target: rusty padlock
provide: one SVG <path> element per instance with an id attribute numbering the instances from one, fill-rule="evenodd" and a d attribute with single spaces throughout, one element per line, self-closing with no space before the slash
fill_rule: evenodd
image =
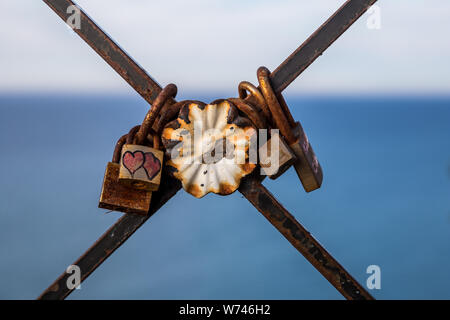
<path id="1" fill-rule="evenodd" d="M 306 192 L 310 192 L 317 189 L 322 185 L 323 175 L 322 169 L 318 161 L 306 135 L 300 123 L 294 120 L 281 94 L 277 96 L 273 90 L 270 83 L 270 71 L 264 67 L 260 67 L 257 72 L 258 78 L 262 93 L 273 117 L 275 123 L 291 149 L 295 154 L 298 160 L 294 163 L 294 167 L 299 177 Z"/>
<path id="2" fill-rule="evenodd" d="M 283 137 L 278 134 L 278 130 L 267 130 L 270 124 L 274 128 L 273 120 L 271 116 L 270 110 L 267 105 L 264 97 L 259 90 L 252 84 L 246 81 L 242 81 L 238 86 L 238 90 L 240 99 L 247 99 L 252 106 L 256 106 L 260 109 L 258 111 L 262 120 L 263 126 L 256 126 L 260 129 L 267 129 L 264 141 L 261 141 L 258 151 L 259 159 L 259 163 L 261 167 L 261 174 L 267 175 L 270 179 L 275 179 L 282 175 L 297 159 L 294 153 L 286 143 Z M 259 140 L 263 137 L 260 130 Z M 276 151 L 277 155 L 272 155 L 272 151 Z M 249 92 L 251 96 L 247 97 L 247 92 Z M 270 132 L 270 137 L 267 136 Z"/>
<path id="3" fill-rule="evenodd" d="M 177 89 L 175 85 L 169 83 L 160 93 L 156 99 L 152 107 L 147 114 L 141 126 L 138 127 L 137 132 L 130 132 L 126 143 L 123 147 L 120 163 L 119 181 L 136 189 L 151 191 L 157 191 L 159 188 L 163 163 L 164 154 L 160 147 L 160 140 L 158 134 L 153 133 L 153 146 L 151 147 L 144 145 L 152 128 L 154 123 L 162 108 L 168 99 L 176 95 Z"/>
<path id="4" fill-rule="evenodd" d="M 268 176 L 272 179 L 276 179 L 289 169 L 297 160 L 296 156 L 292 149 L 287 145 L 284 139 L 278 132 L 278 130 L 271 130 L 271 135 L 269 139 L 261 146 L 260 146 L 258 151 L 259 155 L 259 163 L 261 167 L 262 173 Z M 278 152 L 278 156 L 275 159 L 272 155 L 273 150 L 274 151 Z"/>
<path id="5" fill-rule="evenodd" d="M 322 169 L 318 160 L 310 143 L 309 142 L 308 138 L 299 122 L 297 122 L 294 128 L 294 133 L 297 138 L 296 142 L 289 145 L 300 160 L 293 165 L 298 175 L 301 180 L 306 191 L 309 192 L 320 188 L 323 180 L 323 174 Z"/>
<path id="6" fill-rule="evenodd" d="M 106 168 L 99 204 L 99 208 L 100 208 L 127 213 L 132 213 L 144 215 L 147 215 L 149 210 L 152 194 L 151 192 L 143 190 L 137 190 L 129 187 L 119 182 L 118 177 L 119 179 L 120 164 L 119 164 L 122 148 L 126 141 L 128 135 L 123 135 L 116 144 L 112 161 L 108 163 Z"/>
<path id="7" fill-rule="evenodd" d="M 144 145 L 144 141 L 138 140 L 136 138 L 136 131 L 140 131 L 141 126 L 136 126 L 128 135 L 126 143 L 123 147 L 122 150 L 120 162 L 119 181 L 123 184 L 135 189 L 151 191 L 157 191 L 159 187 L 164 155 L 159 146 L 159 140 L 157 135 L 153 135 L 153 145 L 151 146 Z M 147 139 L 147 133 L 144 137 Z"/>

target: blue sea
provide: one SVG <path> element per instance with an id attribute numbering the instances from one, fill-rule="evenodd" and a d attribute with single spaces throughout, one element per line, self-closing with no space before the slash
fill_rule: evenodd
<path id="1" fill-rule="evenodd" d="M 368 265 L 378 265 L 381 270 L 381 288 L 369 291 L 377 299 L 450 299 L 450 97 L 414 96 L 286 96 L 295 118 L 301 121 L 323 167 L 324 183 L 320 190 L 305 194 L 292 167 L 276 181 L 267 179 L 264 183 L 282 203 L 361 284 L 366 285 Z M 105 165 L 111 158 L 115 141 L 143 118 L 148 105 L 138 96 L 36 95 L 0 95 L 0 299 L 34 299 L 89 247 L 96 239 L 120 217 L 120 213 L 109 213 L 97 207 Z M 238 193 L 225 197 L 210 194 L 200 201 L 181 190 L 81 285 L 69 298 L 74 299 L 344 299 L 280 234 L 277 230 Z M 213 97 L 204 97 L 207 103 Z"/>

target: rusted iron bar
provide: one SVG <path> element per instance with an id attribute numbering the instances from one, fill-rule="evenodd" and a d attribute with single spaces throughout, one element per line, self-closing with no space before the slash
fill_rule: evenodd
<path id="1" fill-rule="evenodd" d="M 152 104 L 162 89 L 160 85 L 122 49 L 80 8 L 81 18 L 80 29 L 74 29 L 75 32 L 90 46 L 128 83 L 148 102 Z M 60 18 L 67 22 L 72 13 L 67 13 L 69 7 L 75 5 L 74 1 L 66 0 L 43 0 Z"/>
<path id="2" fill-rule="evenodd" d="M 259 178 L 250 177 L 241 182 L 239 190 L 247 200 L 251 202 L 288 241 L 346 298 L 352 300 L 373 300 L 373 297 L 342 267 L 312 236 L 276 199 L 261 183 Z"/>
<path id="3" fill-rule="evenodd" d="M 271 82 L 275 92 L 280 93 L 304 71 L 313 62 L 358 19 L 361 15 L 365 13 L 370 6 L 374 4 L 377 0 L 348 0 L 316 31 L 296 50 L 276 69 L 271 73 Z"/>
<path id="4" fill-rule="evenodd" d="M 372 300 L 372 296 L 323 248 L 310 234 L 274 197 L 261 183 L 263 176 L 256 177 L 252 176 L 242 181 L 239 191 L 258 209 L 314 267 L 347 299 L 357 299 Z M 172 197 L 181 189 L 179 181 L 167 176 L 162 179 L 161 190 L 153 194 L 152 205 L 149 216 L 125 214 L 108 230 L 73 264 L 79 266 L 81 271 L 81 281 L 83 281 L 98 267 L 142 225 Z M 39 296 L 39 300 L 57 300 L 64 299 L 75 289 L 69 289 L 66 283 L 70 274 L 64 273 Z"/>
<path id="5" fill-rule="evenodd" d="M 278 94 L 283 90 L 359 17 L 373 1 L 349 0 L 337 12 L 278 68 L 271 75 L 271 80 L 275 85 L 275 90 Z M 81 28 L 74 31 L 86 42 L 147 101 L 152 104 L 161 90 L 161 86 L 155 81 L 81 10 Z M 152 206 L 148 216 L 125 215 L 120 219 L 103 235 L 97 240 L 89 250 L 74 263 L 80 267 L 83 281 L 135 232 L 152 215 L 181 188 L 179 182 L 166 176 L 160 190 L 153 195 Z M 274 212 L 275 218 L 282 207 L 259 182 L 259 180 L 247 180 L 242 186 L 242 191 L 246 196 L 261 212 L 265 211 L 250 200 L 252 196 L 271 202 L 266 208 L 278 209 Z M 72 291 L 67 288 L 66 282 L 69 275 L 64 272 L 47 290 L 42 293 L 39 299 L 65 299 Z M 317 256 L 317 252 L 323 253 L 333 264 L 327 264 L 318 270 L 328 278 L 332 274 L 332 270 L 325 274 L 323 270 L 335 267 L 340 271 L 344 270 L 316 241 L 312 242 L 312 237 L 307 237 L 318 251 L 311 253 L 301 251 L 315 267 L 319 268 L 313 258 Z M 42 0 L 48 5 L 66 22 L 69 16 L 66 9 L 75 3 L 68 0 Z M 289 221 L 295 226 L 288 230 L 304 230 L 298 223 L 294 223 L 293 217 L 287 212 L 285 221 Z M 350 280 L 349 285 L 362 289 L 347 273 L 342 273 L 341 279 Z M 365 291 L 356 289 L 352 291 L 344 290 L 354 294 L 345 297 L 357 297 L 356 292 L 364 293 Z M 289 238 L 286 230 L 279 228 L 282 233 L 297 247 L 294 240 Z M 245 186 L 252 185 L 258 181 L 253 192 Z M 331 32 L 332 36 L 328 36 L 327 32 Z M 275 219 L 273 223 L 278 229 Z"/>
<path id="6" fill-rule="evenodd" d="M 73 265 L 77 265 L 81 271 L 81 281 L 83 281 L 112 254 L 117 249 L 143 224 L 171 198 L 180 190 L 181 186 L 179 181 L 168 176 L 164 176 L 159 191 L 152 194 L 152 202 L 150 210 L 147 216 L 132 214 L 125 214 L 90 247 Z M 61 300 L 66 298 L 74 289 L 69 289 L 67 285 L 67 279 L 71 274 L 64 272 L 60 277 L 43 292 L 38 298 L 40 300 Z"/>
<path id="7" fill-rule="evenodd" d="M 271 73 L 271 81 L 275 92 L 280 93 L 292 82 L 358 19 L 370 6 L 378 0 L 349 0 L 334 14 L 277 68 Z M 160 85 L 153 79 L 92 20 L 81 8 L 81 28 L 73 30 L 87 43 L 151 105 L 161 89 Z M 70 0 L 42 0 L 66 22 L 71 14 L 67 12 L 67 8 L 75 3 Z"/>

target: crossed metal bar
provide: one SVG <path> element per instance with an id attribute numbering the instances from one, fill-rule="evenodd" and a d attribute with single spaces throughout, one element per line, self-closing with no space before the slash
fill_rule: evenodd
<path id="1" fill-rule="evenodd" d="M 374 299 L 309 233 L 277 200 L 262 184 L 264 176 L 254 173 L 242 180 L 239 190 L 247 200 L 255 206 L 269 221 L 314 267 L 347 299 L 368 300 Z M 277 68 L 271 74 L 271 83 L 278 95 L 357 20 L 377 0 L 348 0 L 312 35 Z M 147 216 L 125 214 L 92 245 L 74 264 L 80 267 L 82 282 L 134 233 L 142 225 L 182 188 L 179 181 L 165 174 L 158 192 L 153 193 L 151 207 Z M 162 87 L 153 79 L 98 26 L 81 8 L 81 28 L 73 30 L 87 43 L 148 102 L 152 104 Z M 65 299 L 74 289 L 68 289 L 67 280 L 70 275 L 65 272 L 40 295 L 37 299 Z M 69 0 L 42 0 L 66 22 L 71 14 L 67 9 L 75 4 Z"/>

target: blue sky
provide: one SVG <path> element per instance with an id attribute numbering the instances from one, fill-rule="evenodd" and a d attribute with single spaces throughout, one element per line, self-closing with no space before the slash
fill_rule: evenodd
<path id="1" fill-rule="evenodd" d="M 162 1 L 78 0 L 78 4 L 84 9 L 161 84 L 175 83 L 184 91 L 221 91 L 234 92 L 237 83 L 241 80 L 255 81 L 255 72 L 258 66 L 265 65 L 272 70 L 280 63 L 342 4 L 344 0 L 300 1 L 230 1 L 182 0 Z M 381 9 L 381 30 L 367 29 L 367 14 L 358 22 L 288 89 L 289 93 L 418 93 L 448 93 L 450 89 L 450 44 L 447 40 L 450 27 L 450 2 L 443 0 L 428 1 L 422 0 L 379 0 L 378 5 Z M 2 73 L 0 80 L 0 92 L 27 91 L 104 92 L 127 93 L 133 92 L 123 80 L 74 34 L 62 22 L 42 1 L 28 0 L 5 0 L 0 3 L 2 15 L 0 33 L 0 62 Z"/>

